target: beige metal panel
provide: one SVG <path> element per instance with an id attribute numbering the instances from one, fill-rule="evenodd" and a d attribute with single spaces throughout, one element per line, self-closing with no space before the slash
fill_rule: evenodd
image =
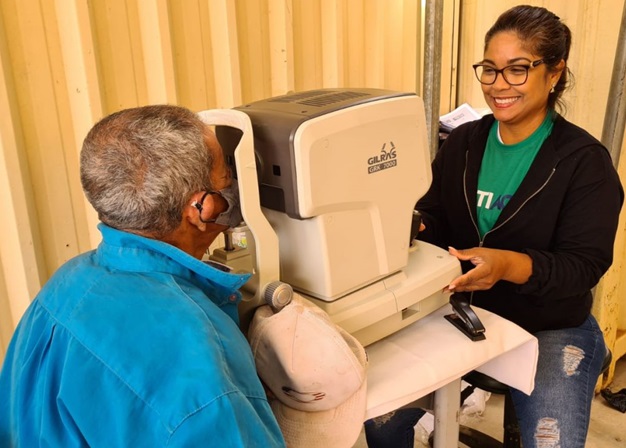
<path id="1" fill-rule="evenodd" d="M 572 30 L 573 34 L 573 49 L 570 66 L 574 74 L 574 86 L 565 97 L 568 103 L 567 117 L 584 128 L 597 138 L 601 138 L 605 112 L 611 80 L 612 70 L 620 25 L 623 0 L 587 0 L 577 2 L 578 9 L 573 8 L 574 4 L 561 0 L 559 14 Z"/>
<path id="2" fill-rule="evenodd" d="M 4 277 L 4 273 L 1 267 L 1 261 L 0 264 L 0 366 L 1 366 L 6 355 L 7 348 L 15 327 L 12 316 L 10 306 L 8 291 Z"/>
<path id="3" fill-rule="evenodd" d="M 418 76 L 421 72 L 421 69 L 418 70 L 418 62 L 422 64 L 421 54 L 421 50 L 423 39 L 421 35 L 422 26 L 421 19 L 422 10 L 420 2 L 410 1 L 404 1 L 397 20 L 401 23 L 401 35 L 399 38 L 402 43 L 401 49 L 392 44 L 389 51 L 395 52 L 399 52 L 399 62 L 402 64 L 397 69 L 401 77 L 399 90 L 414 92 L 421 94 L 422 82 L 418 80 Z"/>
<path id="4" fill-rule="evenodd" d="M 383 84 L 385 88 L 400 91 L 405 90 L 414 91 L 416 86 L 410 85 L 407 89 L 403 82 L 403 72 L 406 65 L 412 70 L 416 65 L 409 62 L 415 58 L 415 54 L 408 53 L 405 48 L 406 43 L 404 29 L 404 18 L 406 2 L 382 2 L 382 8 L 384 21 L 382 25 L 383 33 L 382 60 Z M 409 38 L 415 39 L 414 32 Z M 408 79 L 412 81 L 416 78 L 412 76 Z"/>
<path id="5" fill-rule="evenodd" d="M 497 9 L 492 1 L 490 4 L 487 0 L 461 0 L 462 17 L 460 27 L 461 31 L 460 36 L 458 75 L 459 88 L 456 106 L 466 102 L 475 108 L 486 108 L 480 84 L 475 79 L 471 65 L 482 59 L 483 51 L 484 35 L 500 13 L 510 7 L 510 1 L 497 2 Z"/>
<path id="6" fill-rule="evenodd" d="M 456 107 L 458 57 L 459 49 L 459 34 L 460 6 L 461 0 L 453 0 L 444 2 L 442 32 L 442 46 L 441 81 L 440 104 L 440 114 L 442 115 L 452 110 Z"/>
<path id="7" fill-rule="evenodd" d="M 624 273 L 626 269 L 626 206 L 622 206 L 617 238 L 615 244 L 613 265 L 600 284 L 606 294 L 596 296 L 594 307 L 594 313 L 601 310 L 604 314 L 603 329 L 610 339 L 614 337 L 613 349 L 614 359 L 608 380 L 612 379 L 616 360 L 626 355 L 626 277 Z M 626 158 L 623 154 L 626 140 L 622 144 L 620 160 L 618 170 L 622 184 L 626 186 Z"/>
<path id="8" fill-rule="evenodd" d="M 101 89 L 104 109 L 105 114 L 147 102 L 146 82 L 140 78 L 144 68 L 140 50 L 141 42 L 137 20 L 138 14 L 135 3 L 121 0 L 95 1 L 89 2 L 90 7 L 93 38 Z"/>
<path id="9" fill-rule="evenodd" d="M 215 0 L 208 2 L 204 0 L 199 0 L 200 10 L 200 28 L 201 40 L 199 43 L 200 47 L 196 56 L 202 61 L 207 95 L 206 103 L 190 103 L 180 102 L 185 106 L 190 107 L 194 110 L 203 110 L 209 107 L 215 107 L 219 87 L 216 83 L 216 72 L 226 69 L 226 67 L 212 65 L 216 58 L 214 55 L 217 49 L 221 47 L 223 43 L 218 41 L 212 43 L 212 29 L 210 17 L 214 13 L 211 5 L 215 4 Z M 181 61 L 190 66 L 195 66 L 195 61 L 190 60 Z"/>
<path id="10" fill-rule="evenodd" d="M 346 35 L 346 41 L 345 45 L 346 51 L 345 67 L 346 73 L 346 87 L 366 87 L 366 72 L 370 69 L 364 56 L 367 51 L 365 36 L 369 31 L 365 23 L 365 8 L 363 0 L 347 0 Z"/>
<path id="11" fill-rule="evenodd" d="M 386 6 L 384 0 L 372 0 L 364 3 L 364 32 L 363 36 L 365 44 L 364 64 L 365 70 L 365 87 L 382 87 L 384 83 L 385 69 L 384 65 L 385 57 L 384 53 L 385 29 L 385 12 Z"/>
<path id="12" fill-rule="evenodd" d="M 322 0 L 320 14 L 321 34 L 320 38 L 321 42 L 320 46 L 322 50 L 322 73 L 321 86 L 328 88 L 345 86 L 344 66 L 345 56 L 345 19 L 346 11 L 345 2 L 334 0 Z"/>
<path id="13" fill-rule="evenodd" d="M 9 44 L 10 65 L 14 81 L 15 107 L 11 113 L 20 115 L 21 129 L 38 219 L 38 228 L 41 233 L 43 252 L 36 254 L 44 258 L 48 276 L 62 263 L 78 253 L 79 248 L 72 206 L 72 192 L 69 184 L 64 149 L 65 142 L 61 117 L 67 105 L 58 99 L 58 67 L 57 63 L 58 47 L 58 37 L 55 33 L 54 16 L 44 15 L 39 3 L 33 0 L 19 1 L 6 0 L 2 3 L 3 15 L 12 19 L 5 21 L 5 30 Z"/>
<path id="14" fill-rule="evenodd" d="M 73 76 L 75 67 L 65 65 L 63 56 L 61 40 L 61 33 L 65 24 L 58 15 L 55 2 L 41 2 L 41 16 L 44 22 L 47 56 L 50 67 L 51 82 L 54 87 L 55 106 L 50 111 L 54 111 L 62 144 L 57 148 L 59 161 L 64 160 L 64 172 L 67 182 L 70 208 L 64 209 L 65 219 L 73 221 L 71 226 L 67 226 L 67 231 L 75 233 L 76 243 L 68 239 L 57 241 L 63 251 L 67 252 L 66 257 L 71 257 L 93 247 L 87 221 L 91 207 L 85 201 L 78 173 L 78 154 L 75 150 L 73 122 L 70 118 L 71 109 L 66 81 L 68 74 Z M 63 0 L 64 6 L 68 4 L 68 0 Z M 66 17 L 65 8 L 61 17 Z M 67 259 L 63 258 L 61 262 Z"/>
<path id="15" fill-rule="evenodd" d="M 269 50 L 271 73 L 270 72 L 271 86 L 271 96 L 281 95 L 293 90 L 294 86 L 293 47 L 292 15 L 293 7 L 291 0 L 268 0 L 269 42 Z"/>
<path id="16" fill-rule="evenodd" d="M 341 27 L 337 20 L 336 10 L 330 2 L 325 2 L 323 14 L 320 2 L 315 0 L 306 2 L 298 1 L 294 2 L 293 18 L 294 22 L 293 31 L 293 36 L 295 83 L 295 91 L 304 91 L 322 87 L 337 87 L 342 85 L 324 82 L 324 72 L 331 73 L 331 78 L 337 80 L 338 76 L 336 64 L 332 64 L 338 50 L 337 41 L 333 38 Z M 323 64 L 328 61 L 328 65 Z"/>
<path id="17" fill-rule="evenodd" d="M 7 45 L 4 35 L 0 34 L 0 118 L 0 184 L 0 236 L 0 312 L 0 341 L 1 345 L 0 360 L 8 339 L 8 333 L 11 332 L 26 308 L 41 286 L 41 277 L 45 275 L 45 266 L 38 262 L 37 255 L 41 253 L 35 212 L 28 168 L 24 152 L 24 144 L 20 132 L 21 125 L 16 102 Z M 4 23 L 4 11 L 0 9 L 0 24 Z"/>
<path id="18" fill-rule="evenodd" d="M 84 196 L 80 183 L 79 168 L 80 149 L 85 135 L 94 123 L 103 116 L 98 75 L 94 53 L 93 39 L 87 0 L 61 0 L 56 3 L 56 11 L 50 11 L 49 15 L 57 18 L 60 46 L 60 57 L 54 59 L 61 66 L 62 76 L 56 84 L 65 87 L 65 91 L 60 92 L 58 98 L 67 98 L 68 109 L 60 120 L 67 135 L 65 148 L 68 171 L 68 178 L 72 191 L 72 201 L 75 212 L 76 226 L 79 237 L 79 253 L 96 247 L 101 238 L 96 228 L 98 221 L 97 215 Z"/>
<path id="19" fill-rule="evenodd" d="M 215 93 L 213 89 L 212 55 L 210 45 L 210 26 L 206 3 L 192 0 L 183 2 L 169 2 L 170 19 L 177 91 L 179 103 L 195 110 L 207 109 L 206 104 L 215 104 Z"/>
<path id="20" fill-rule="evenodd" d="M 592 313 L 596 318 L 603 332 L 607 346 L 613 351 L 613 360 L 608 372 L 596 388 L 597 393 L 601 387 L 606 387 L 613 379 L 616 361 L 626 355 L 626 300 L 626 279 L 623 272 L 626 267 L 626 207 L 622 207 L 614 249 L 614 258 L 613 263 L 596 288 Z M 618 172 L 622 181 L 626 178 L 626 158 L 620 156 L 620 164 Z"/>
<path id="21" fill-rule="evenodd" d="M 403 0 L 391 2 L 386 1 L 342 0 L 293 1 L 295 86 L 298 91 L 324 87 L 368 87 L 398 90 L 416 91 L 416 66 L 419 59 L 418 44 L 421 40 L 419 15 L 420 7 L 417 1 Z"/>
<path id="22" fill-rule="evenodd" d="M 170 23 L 173 59 L 176 84 L 176 89 L 180 103 L 185 104 L 192 104 L 192 97 L 204 105 L 207 101 L 207 95 L 205 77 L 205 62 L 201 50 L 201 42 L 202 36 L 199 15 L 199 7 L 196 1 L 169 3 Z M 187 64 L 188 60 L 193 60 L 195 64 Z"/>
<path id="23" fill-rule="evenodd" d="M 11 132 L 3 126 L 0 130 L 0 149 L 2 153 L 0 157 L 0 207 L 3 211 L 0 221 L 0 270 L 3 278 L 1 294 L 5 301 L 1 308 L 9 309 L 9 313 L 3 315 L 0 319 L 0 326 L 13 328 L 33 298 L 39 290 L 41 283 L 30 225 L 31 221 L 27 209 L 26 195 L 24 194 L 23 181 L 19 160 L 14 148 L 9 148 L 16 142 L 11 140 Z M 0 110 L 1 114 L 7 110 Z"/>
<path id="24" fill-rule="evenodd" d="M 242 104 L 240 77 L 239 54 L 235 4 L 229 0 L 214 0 L 210 2 L 211 8 L 209 15 L 211 36 L 211 45 L 213 58 L 212 65 L 215 78 L 216 101 L 213 107 L 222 108 L 230 108 Z"/>
<path id="25" fill-rule="evenodd" d="M 256 1 L 236 1 L 237 31 L 240 55 L 241 88 L 243 103 L 259 100 L 271 96 L 271 70 L 269 50 L 269 36 L 268 23 L 265 19 L 268 15 L 268 8 L 266 0 Z"/>
<path id="26" fill-rule="evenodd" d="M 399 1 L 393 2 L 377 1 L 375 2 L 365 2 L 366 43 L 365 68 L 370 75 L 366 75 L 366 83 L 368 87 L 375 87 L 401 91 L 407 91 L 420 92 L 422 88 L 421 82 L 417 85 L 417 60 L 421 62 L 421 53 L 417 51 L 423 46 L 423 37 L 420 33 L 422 29 L 421 18 L 421 7 L 419 3 L 414 1 Z"/>
<path id="27" fill-rule="evenodd" d="M 616 300 L 618 305 L 615 316 L 611 317 L 615 319 L 617 331 L 616 335 L 615 352 L 615 359 L 626 356 L 626 275 L 624 275 L 626 268 L 626 206 L 623 206 L 620 217 L 620 223 L 617 240 L 615 245 L 614 262 L 612 272 L 613 278 L 612 280 L 615 284 L 615 293 L 614 300 Z M 624 157 L 624 150 L 625 144 L 623 141 L 621 150 L 622 154 L 619 165 L 618 170 L 622 184 L 626 186 L 626 157 Z"/>
<path id="28" fill-rule="evenodd" d="M 138 22 L 141 39 L 141 50 L 143 54 L 147 95 L 147 104 L 177 104 L 177 98 L 170 27 L 167 0 L 137 0 L 138 16 Z"/>

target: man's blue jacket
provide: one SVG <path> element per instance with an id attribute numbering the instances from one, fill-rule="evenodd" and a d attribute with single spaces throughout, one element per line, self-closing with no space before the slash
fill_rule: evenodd
<path id="1" fill-rule="evenodd" d="M 13 337 L 0 376 L 0 447 L 159 447 L 163 446 L 262 447 L 284 446 L 284 442 L 257 374 L 248 343 L 238 327 L 237 304 L 242 298 L 238 290 L 249 276 L 222 272 L 168 244 L 110 228 L 100 224 L 103 240 L 97 249 L 70 260 L 55 273 L 25 313 Z"/>

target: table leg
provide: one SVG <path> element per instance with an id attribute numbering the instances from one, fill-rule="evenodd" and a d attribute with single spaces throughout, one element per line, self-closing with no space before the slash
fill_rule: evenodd
<path id="1" fill-rule="evenodd" d="M 435 391 L 434 406 L 434 414 L 435 418 L 434 431 L 434 448 L 449 448 L 458 446 L 459 422 L 460 397 L 461 389 L 461 380 L 457 379 Z"/>

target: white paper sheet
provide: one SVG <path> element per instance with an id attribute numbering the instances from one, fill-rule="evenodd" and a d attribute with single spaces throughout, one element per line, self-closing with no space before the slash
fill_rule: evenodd
<path id="1" fill-rule="evenodd" d="M 454 129 L 462 124 L 479 119 L 480 119 L 482 115 L 468 104 L 464 103 L 452 111 L 444 115 L 440 116 L 440 123 L 450 129 Z"/>

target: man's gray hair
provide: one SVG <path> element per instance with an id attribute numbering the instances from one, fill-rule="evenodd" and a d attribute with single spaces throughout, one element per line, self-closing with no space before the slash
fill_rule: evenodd
<path id="1" fill-rule="evenodd" d="M 209 130 L 196 114 L 185 108 L 171 105 L 154 105 L 122 110 L 104 118 L 91 129 L 83 143 L 80 159 L 81 164 L 80 171 L 82 186 L 89 201 L 98 213 L 100 220 L 110 226 L 121 230 L 149 232 L 158 237 L 169 233 L 180 225 L 184 208 L 194 193 L 211 189 L 210 176 L 213 160 L 203 137 Z"/>

